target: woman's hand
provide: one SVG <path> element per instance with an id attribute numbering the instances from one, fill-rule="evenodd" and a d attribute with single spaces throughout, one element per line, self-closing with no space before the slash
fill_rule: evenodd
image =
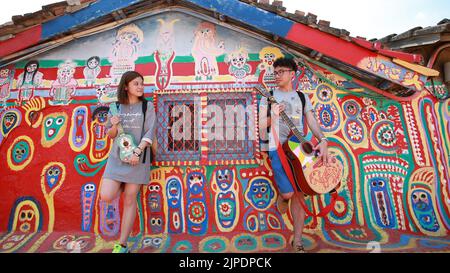
<path id="1" fill-rule="evenodd" d="M 135 166 L 139 164 L 140 160 L 141 159 L 137 156 L 133 154 L 130 158 L 129 163 L 130 165 Z"/>
<path id="2" fill-rule="evenodd" d="M 119 116 L 112 116 L 111 119 L 111 124 L 115 126 L 115 125 L 119 124 L 120 120 Z"/>

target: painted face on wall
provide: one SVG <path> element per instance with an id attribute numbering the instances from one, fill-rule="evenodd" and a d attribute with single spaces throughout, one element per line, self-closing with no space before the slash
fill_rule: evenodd
<path id="1" fill-rule="evenodd" d="M 12 214 L 9 219 L 13 218 L 7 230 L 26 233 L 34 232 L 40 230 L 41 226 L 41 222 L 40 217 L 41 217 L 40 210 L 38 203 L 30 197 L 26 198 L 22 198 L 16 201 L 16 204 L 12 211 Z"/>
<path id="2" fill-rule="evenodd" d="M 43 146 L 48 148 L 52 146 L 61 139 L 64 135 L 66 130 L 68 117 L 66 113 L 53 113 L 44 117 L 42 131 L 42 136 L 41 142 Z"/>
<path id="3" fill-rule="evenodd" d="M 151 217 L 150 221 L 150 225 L 153 233 L 162 233 L 163 229 L 163 225 L 162 227 L 163 222 L 162 218 L 157 216 L 155 217 Z"/>
<path id="4" fill-rule="evenodd" d="M 29 232 L 34 229 L 35 224 L 34 220 L 35 218 L 35 214 L 34 210 L 30 207 L 29 206 L 26 206 L 22 207 L 19 213 L 19 220 L 20 224 L 19 229 L 21 232 Z"/>
<path id="5" fill-rule="evenodd" d="M 142 244 L 142 248 L 156 248 L 156 249 L 160 248 L 163 242 L 163 238 L 161 237 L 147 237 L 143 239 Z"/>
<path id="6" fill-rule="evenodd" d="M 62 173 L 62 169 L 58 166 L 53 166 L 49 167 L 45 174 L 45 178 L 50 188 L 53 188 L 55 184 L 56 184 L 60 181 Z"/>
<path id="7" fill-rule="evenodd" d="M 268 208 L 271 202 L 274 198 L 274 191 L 269 183 L 267 179 L 259 178 L 255 178 L 249 181 L 249 186 L 246 192 L 246 198 L 248 202 L 258 210 L 263 210 Z"/>
<path id="8" fill-rule="evenodd" d="M 216 175 L 217 185 L 218 185 L 220 190 L 222 191 L 226 191 L 230 189 L 233 183 L 233 179 L 234 175 L 233 171 L 229 169 L 220 169 L 216 171 Z"/>
<path id="9" fill-rule="evenodd" d="M 96 68 L 99 64 L 98 60 L 94 58 L 93 58 L 89 60 L 87 64 L 88 68 L 92 69 Z"/>
<path id="10" fill-rule="evenodd" d="M 9 133 L 13 128 L 15 128 L 18 122 L 18 118 L 17 113 L 13 112 L 8 112 L 4 114 L 2 121 L 2 131 L 3 135 L 5 135 Z"/>
<path id="11" fill-rule="evenodd" d="M 435 232 L 439 230 L 439 225 L 437 221 L 432 202 L 431 201 L 431 197 L 430 192 L 424 189 L 417 189 L 412 191 L 411 200 L 414 212 L 421 226 L 428 231 Z"/>
<path id="12" fill-rule="evenodd" d="M 166 187 L 167 197 L 167 201 L 169 213 L 168 221 L 169 225 L 169 233 L 179 233 L 183 231 L 184 223 L 182 207 L 183 206 L 181 181 L 176 177 L 169 177 Z"/>
<path id="13" fill-rule="evenodd" d="M 36 71 L 37 69 L 37 64 L 33 63 L 31 64 L 29 64 L 26 69 L 27 71 L 27 73 L 32 73 Z"/>
<path id="14" fill-rule="evenodd" d="M 127 44 L 138 44 L 140 41 L 139 37 L 136 33 L 132 32 L 123 32 L 116 38 L 121 42 L 123 42 Z"/>
<path id="15" fill-rule="evenodd" d="M 173 205 L 172 206 L 176 205 L 181 197 L 181 187 L 180 182 L 173 178 L 171 179 L 170 179 L 167 185 L 167 194 L 169 202 L 169 205 Z"/>
<path id="16" fill-rule="evenodd" d="M 264 53 L 264 57 L 263 61 L 269 65 L 271 66 L 271 64 L 272 66 L 275 60 L 275 54 L 273 53 L 266 53 L 265 55 Z"/>
<path id="17" fill-rule="evenodd" d="M 188 176 L 188 180 L 189 186 L 188 184 L 189 191 L 190 193 L 195 195 L 200 194 L 202 193 L 204 186 L 205 179 L 201 173 L 194 173 L 196 172 L 192 173 Z"/>
<path id="18" fill-rule="evenodd" d="M 149 193 L 148 200 L 151 213 L 152 212 L 157 212 L 161 211 L 161 201 L 162 191 L 161 187 L 158 183 L 154 182 L 151 182 L 148 187 Z"/>
<path id="19" fill-rule="evenodd" d="M 13 150 L 12 157 L 13 155 L 13 160 L 16 164 L 20 164 L 22 163 L 29 157 L 30 153 L 30 147 L 28 143 L 24 141 L 20 141 L 13 146 Z"/>
<path id="20" fill-rule="evenodd" d="M 371 199 L 372 197 L 372 207 L 375 215 L 376 221 L 379 226 L 392 228 L 395 226 L 395 222 L 394 215 L 392 209 L 392 205 L 391 198 L 388 192 L 387 183 L 388 181 L 383 178 L 377 177 L 369 180 Z"/>
<path id="21" fill-rule="evenodd" d="M 54 139 L 57 136 L 60 129 L 65 122 L 65 120 L 64 116 L 57 116 L 53 118 L 50 117 L 45 119 L 44 125 L 46 129 L 46 135 L 44 136 L 50 140 Z"/>
<path id="22" fill-rule="evenodd" d="M 0 69 L 0 79 L 4 79 L 8 78 L 9 74 L 9 71 L 11 70 L 7 69 Z"/>
<path id="23" fill-rule="evenodd" d="M 227 192 L 225 193 L 219 193 L 218 197 L 217 198 L 217 204 L 216 211 L 217 211 L 219 215 L 218 217 L 220 225 L 225 228 L 229 228 L 232 227 L 235 222 L 236 218 L 236 209 L 237 211 L 236 202 L 236 197 L 234 193 L 232 192 Z"/>
<path id="24" fill-rule="evenodd" d="M 57 73 L 59 82 L 64 85 L 69 83 L 71 79 L 72 79 L 75 72 L 75 68 L 73 64 L 71 63 L 65 63 L 61 65 Z"/>

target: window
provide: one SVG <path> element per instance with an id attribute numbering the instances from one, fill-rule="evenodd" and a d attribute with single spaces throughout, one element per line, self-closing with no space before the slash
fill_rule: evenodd
<path id="1" fill-rule="evenodd" d="M 163 91 L 164 93 L 156 94 L 157 106 L 157 140 L 158 146 L 156 158 L 157 165 L 164 166 L 200 164 L 204 165 L 237 164 L 250 164 L 258 162 L 259 154 L 259 141 L 256 137 L 257 124 L 255 120 L 256 114 L 256 94 L 251 89 L 233 93 L 229 90 L 222 92 L 205 92 L 201 89 L 197 92 L 182 93 L 182 91 L 173 92 Z"/>

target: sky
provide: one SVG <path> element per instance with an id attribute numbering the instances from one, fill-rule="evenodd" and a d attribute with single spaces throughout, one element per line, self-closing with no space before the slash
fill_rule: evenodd
<path id="1" fill-rule="evenodd" d="M 440 21 L 445 18 L 450 18 L 450 0 L 379 0 L 375 1 L 371 0 L 284 0 L 283 4 L 287 9 L 287 11 L 293 13 L 297 10 L 317 15 L 319 20 L 331 21 L 331 27 L 349 30 L 352 37 L 360 36 L 368 39 L 377 38 L 381 38 L 391 34 L 399 34 L 418 26 L 424 27 L 436 25 Z M 55 0 L 3 0 L 0 10 L 0 24 L 10 21 L 13 15 L 22 15 L 26 13 L 31 13 L 40 10 L 42 6 L 61 1 Z"/>

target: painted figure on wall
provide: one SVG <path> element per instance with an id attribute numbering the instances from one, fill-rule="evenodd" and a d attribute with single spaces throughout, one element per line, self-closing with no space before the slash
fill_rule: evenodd
<path id="1" fill-rule="evenodd" d="M 259 56 L 259 58 L 261 62 L 258 66 L 256 73 L 256 75 L 258 78 L 258 82 L 262 84 L 265 84 L 270 81 L 274 81 L 275 80 L 274 73 L 274 69 L 273 64 L 275 60 L 279 58 L 284 57 L 284 55 L 279 48 L 273 47 L 265 47 L 260 51 Z"/>
<path id="2" fill-rule="evenodd" d="M 216 42 L 217 34 L 216 29 L 214 24 L 207 22 L 202 22 L 197 28 L 194 33 L 194 42 L 192 50 L 192 55 L 195 60 L 195 78 L 197 81 L 208 80 L 212 80 L 213 76 L 219 75 L 219 72 L 216 57 L 221 55 L 225 52 L 224 41 L 220 41 L 218 46 Z"/>
<path id="3" fill-rule="evenodd" d="M 19 75 L 18 80 L 18 84 L 17 84 L 19 91 L 17 102 L 18 105 L 22 105 L 22 102 L 30 100 L 34 95 L 34 90 L 42 84 L 43 78 L 43 73 L 39 72 L 39 62 L 35 60 L 31 60 L 25 65 L 24 72 Z"/>
<path id="4" fill-rule="evenodd" d="M 10 90 L 12 83 L 12 82 L 14 75 L 14 70 L 12 70 L 6 67 L 5 67 L 1 69 L 0 70 L 0 106 L 6 106 L 6 102 L 10 95 Z"/>
<path id="5" fill-rule="evenodd" d="M 110 86 L 110 84 L 106 84 L 108 85 L 104 85 L 96 86 L 96 93 L 98 101 L 98 105 L 101 106 L 107 106 L 111 103 L 117 101 L 117 89 Z"/>
<path id="6" fill-rule="evenodd" d="M 179 21 L 179 19 L 175 19 L 169 22 L 167 22 L 162 19 L 157 20 L 160 24 L 159 32 L 158 34 L 156 50 L 154 54 L 155 62 L 157 67 L 155 75 L 156 81 L 156 85 L 159 90 L 163 90 L 169 85 L 171 78 L 173 74 L 173 70 L 172 65 L 175 57 L 174 44 L 174 24 Z"/>
<path id="7" fill-rule="evenodd" d="M 246 62 L 249 60 L 249 56 L 247 50 L 241 47 L 241 48 L 230 53 L 225 57 L 225 62 L 229 64 L 229 74 L 236 78 L 236 83 L 238 83 L 245 84 L 245 80 L 247 76 L 251 73 L 251 66 Z"/>
<path id="8" fill-rule="evenodd" d="M 83 72 L 86 82 L 85 81 L 86 86 L 94 86 L 96 82 L 96 80 L 101 71 L 100 62 L 100 58 L 97 56 L 93 56 L 88 59 L 86 63 L 86 67 L 84 68 Z"/>
<path id="9" fill-rule="evenodd" d="M 110 72 L 111 82 L 112 85 L 117 85 L 123 73 L 127 71 L 135 71 L 135 62 L 139 56 L 139 50 L 138 46 L 143 42 L 144 36 L 143 32 L 139 27 L 134 24 L 130 24 L 119 29 L 117 34 L 116 39 L 113 45 L 113 49 L 111 55 L 109 59 L 112 64 Z"/>
<path id="10" fill-rule="evenodd" d="M 71 102 L 72 98 L 76 91 L 78 84 L 74 77 L 76 66 L 74 62 L 68 60 L 58 66 L 57 79 L 53 83 L 50 92 L 50 96 L 53 98 L 49 102 L 50 105 L 67 105 Z"/>

